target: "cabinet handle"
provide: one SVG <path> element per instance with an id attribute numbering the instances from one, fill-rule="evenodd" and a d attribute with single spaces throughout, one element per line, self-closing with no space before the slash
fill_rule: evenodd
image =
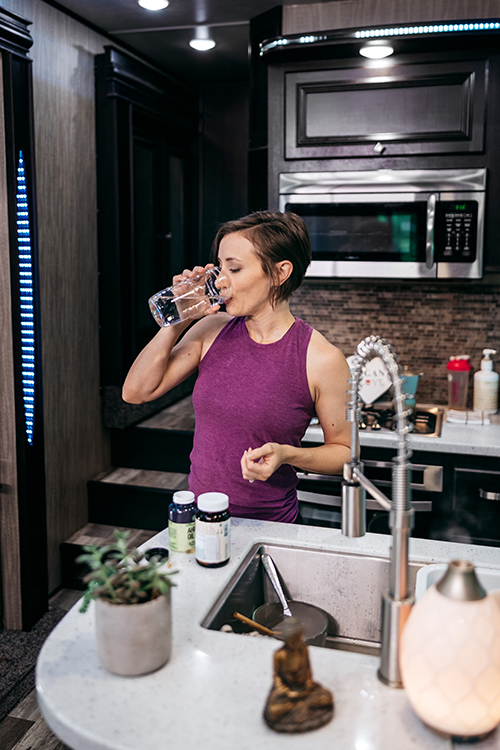
<path id="1" fill-rule="evenodd" d="M 481 489 L 480 488 L 479 493 L 480 498 L 492 501 L 500 501 L 500 493 L 498 492 L 491 492 Z"/>
<path id="2" fill-rule="evenodd" d="M 426 239 L 426 267 L 430 270 L 434 264 L 434 229 L 435 223 L 436 201 L 436 194 L 432 194 L 428 196 L 427 205 Z"/>

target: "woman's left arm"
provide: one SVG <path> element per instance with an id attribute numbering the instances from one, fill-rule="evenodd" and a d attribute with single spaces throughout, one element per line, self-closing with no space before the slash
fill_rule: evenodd
<path id="1" fill-rule="evenodd" d="M 349 367 L 343 354 L 316 331 L 313 330 L 307 356 L 307 372 L 310 389 L 315 405 L 316 412 L 324 434 L 324 444 L 316 447 L 308 448 L 297 447 L 275 443 L 268 443 L 255 449 L 246 451 L 241 460 L 242 471 L 244 479 L 265 481 L 283 464 L 289 464 L 306 471 L 328 474 L 341 474 L 345 463 L 350 459 L 350 424 L 346 418 L 348 394 Z"/>

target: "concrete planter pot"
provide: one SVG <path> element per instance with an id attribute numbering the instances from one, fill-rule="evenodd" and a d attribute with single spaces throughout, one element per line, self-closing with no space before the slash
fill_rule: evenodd
<path id="1" fill-rule="evenodd" d="M 148 602 L 128 605 L 124 604 L 117 605 L 100 598 L 95 600 L 96 639 L 98 658 L 103 666 L 113 673 L 124 676 L 131 676 L 145 674 L 156 670 L 166 664 L 170 657 L 172 636 L 171 613 L 171 597 L 170 592 Z"/>

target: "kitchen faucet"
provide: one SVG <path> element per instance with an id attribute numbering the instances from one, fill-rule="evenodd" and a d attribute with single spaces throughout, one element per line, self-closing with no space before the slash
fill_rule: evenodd
<path id="1" fill-rule="evenodd" d="M 392 687 L 403 687 L 399 667 L 399 644 L 401 633 L 414 601 L 414 596 L 408 592 L 408 555 L 409 537 L 414 524 L 414 510 L 411 503 L 409 453 L 407 446 L 407 434 L 410 430 L 407 419 L 409 412 L 404 410 L 404 396 L 394 349 L 383 339 L 378 336 L 369 336 L 359 343 L 351 364 L 351 374 L 347 418 L 351 423 L 351 461 L 344 465 L 344 481 L 342 485 L 342 534 L 351 537 L 363 536 L 366 532 L 366 491 L 385 509 L 389 511 L 389 523 L 393 538 L 391 552 L 389 589 L 382 595 L 382 627 L 381 660 L 378 676 L 381 681 Z M 360 461 L 359 426 L 361 414 L 358 398 L 360 379 L 367 361 L 375 357 L 380 357 L 386 366 L 393 386 L 397 421 L 398 447 L 392 470 L 392 503 L 363 473 L 363 466 Z"/>

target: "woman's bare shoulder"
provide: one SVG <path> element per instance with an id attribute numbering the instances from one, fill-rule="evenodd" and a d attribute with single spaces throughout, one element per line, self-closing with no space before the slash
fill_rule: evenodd
<path id="1" fill-rule="evenodd" d="M 314 400 L 317 406 L 319 400 L 322 395 L 328 398 L 333 406 L 336 398 L 341 393 L 343 399 L 344 389 L 339 387 L 340 383 L 345 382 L 345 393 L 348 389 L 349 366 L 345 357 L 341 350 L 330 342 L 321 334 L 313 329 L 307 356 L 307 370 L 309 383 Z"/>
<path id="2" fill-rule="evenodd" d="M 202 343 L 202 357 L 214 341 L 220 332 L 234 317 L 224 312 L 219 313 L 205 316 L 193 326 L 189 332 L 193 338 L 197 338 Z"/>
<path id="3" fill-rule="evenodd" d="M 345 356 L 340 349 L 326 339 L 326 337 L 315 329 L 313 329 L 309 346 L 308 355 L 319 365 L 324 364 L 325 366 L 334 367 L 347 370 L 348 366 Z"/>

